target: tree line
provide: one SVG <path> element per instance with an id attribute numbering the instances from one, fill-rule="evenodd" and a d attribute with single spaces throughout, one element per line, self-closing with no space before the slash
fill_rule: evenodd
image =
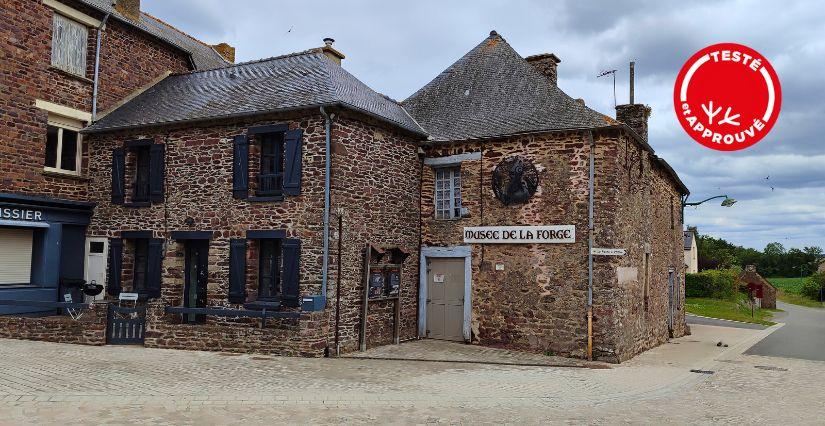
<path id="1" fill-rule="evenodd" d="M 735 245 L 721 238 L 716 238 L 706 235 L 701 235 L 697 233 L 698 262 L 700 270 L 729 268 L 735 266 L 744 267 L 752 264 L 757 266 L 757 272 L 766 277 L 793 277 L 808 276 L 816 272 L 820 263 L 825 257 L 822 250 L 819 246 L 786 249 L 780 242 L 770 242 L 762 251 Z"/>

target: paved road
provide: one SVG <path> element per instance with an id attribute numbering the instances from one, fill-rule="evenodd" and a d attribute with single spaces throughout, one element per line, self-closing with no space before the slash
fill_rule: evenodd
<path id="1" fill-rule="evenodd" d="M 100 424 L 221 424 L 458 423 L 487 424 L 510 423 L 543 424 L 549 423 L 648 424 L 665 422 L 677 424 L 821 424 L 821 412 L 814 410 L 825 398 L 821 380 L 825 375 L 825 363 L 798 359 L 740 355 L 746 348 L 773 331 L 696 325 L 691 336 L 675 339 L 610 369 L 602 369 L 346 359 L 309 359 L 120 347 L 92 347 L 0 339 L 0 425 L 33 424 L 77 425 Z M 715 346 L 719 340 L 731 343 L 727 349 Z M 479 350 L 479 358 L 488 358 L 489 350 Z"/>
<path id="2" fill-rule="evenodd" d="M 732 321 L 728 321 L 719 319 L 695 316 L 689 314 L 685 316 L 688 324 L 708 325 L 713 326 L 730 327 L 747 329 L 762 330 L 768 328 L 763 325 Z"/>
<path id="3" fill-rule="evenodd" d="M 784 322 L 785 326 L 781 328 L 745 352 L 748 355 L 757 355 L 803 359 L 821 361 L 825 361 L 825 309 L 809 308 L 780 302 L 776 306 L 786 312 L 774 315 L 774 322 Z"/>

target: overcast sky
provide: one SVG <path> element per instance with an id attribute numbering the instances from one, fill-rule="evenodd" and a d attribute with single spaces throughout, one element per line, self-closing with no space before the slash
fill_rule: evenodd
<path id="1" fill-rule="evenodd" d="M 237 48 L 237 61 L 268 57 L 321 46 L 323 36 L 336 38 L 335 47 L 345 54 L 344 67 L 372 88 L 399 100 L 405 99 L 489 35 L 490 30 L 495 29 L 523 56 L 550 51 L 560 57 L 559 86 L 573 98 L 583 98 L 590 107 L 614 117 L 612 80 L 594 77 L 604 69 L 617 69 L 618 103 L 627 103 L 628 61 L 636 60 L 636 101 L 652 106 L 650 143 L 676 170 L 692 192 L 691 201 L 725 193 L 739 201 L 731 208 L 722 208 L 715 201 L 686 211 L 686 224 L 699 226 L 700 232 L 724 238 L 737 244 L 761 249 L 772 240 L 789 247 L 825 246 L 825 153 L 822 147 L 825 116 L 825 9 L 815 1 L 718 1 L 701 3 L 689 1 L 620 1 L 598 2 L 582 1 L 371 1 L 143 0 L 142 9 L 209 43 L 227 42 Z M 771 133 L 755 146 L 733 154 L 709 150 L 690 139 L 679 126 L 671 103 L 674 80 L 684 61 L 701 48 L 719 42 L 736 42 L 750 46 L 768 58 L 778 73 L 783 93 L 781 116 Z"/>

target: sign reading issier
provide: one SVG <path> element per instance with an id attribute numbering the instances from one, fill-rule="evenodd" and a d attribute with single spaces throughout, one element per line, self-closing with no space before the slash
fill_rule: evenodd
<path id="1" fill-rule="evenodd" d="M 0 208 L 0 219 L 14 220 L 25 221 L 42 221 L 42 212 L 37 210 L 33 210 L 17 208 Z"/>
<path id="2" fill-rule="evenodd" d="M 474 227 L 464 227 L 464 243 L 497 244 L 532 244 L 554 243 L 558 244 L 575 242 L 575 225 L 552 225 L 548 226 L 496 226 Z"/>

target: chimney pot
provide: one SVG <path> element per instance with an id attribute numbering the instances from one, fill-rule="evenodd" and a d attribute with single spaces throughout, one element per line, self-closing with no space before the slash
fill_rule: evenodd
<path id="1" fill-rule="evenodd" d="M 341 65 L 341 61 L 345 58 L 345 55 L 336 49 L 332 47 L 332 46 L 335 41 L 333 38 L 328 37 L 323 39 L 324 45 L 321 50 L 327 57 L 338 65 Z"/>
<path id="2" fill-rule="evenodd" d="M 130 20 L 135 21 L 139 21 L 141 14 L 140 6 L 141 0 L 116 0 L 114 5 L 117 12 L 118 12 Z"/>
<path id="3" fill-rule="evenodd" d="M 555 54 L 549 53 L 544 53 L 526 57 L 525 60 L 542 74 L 545 75 L 553 86 L 557 86 L 557 73 L 558 65 L 561 61 Z"/>
<path id="4" fill-rule="evenodd" d="M 498 36 L 498 34 L 496 30 L 491 30 L 489 34 L 491 36 L 489 37 L 494 37 Z"/>

